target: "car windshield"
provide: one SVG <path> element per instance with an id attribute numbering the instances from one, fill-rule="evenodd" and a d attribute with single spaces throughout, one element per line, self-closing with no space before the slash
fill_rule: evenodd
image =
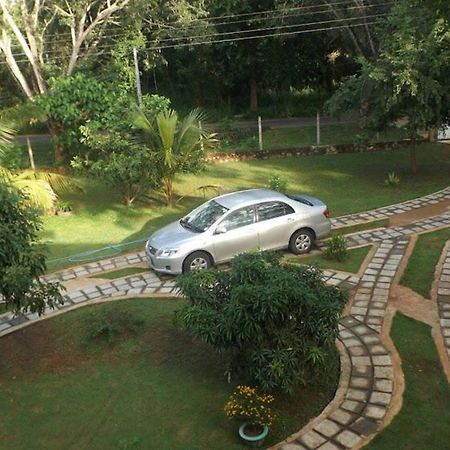
<path id="1" fill-rule="evenodd" d="M 203 232 L 205 231 L 229 210 L 212 199 L 211 201 L 204 204 L 199 207 L 193 211 L 187 216 L 180 220 L 180 224 L 186 228 L 190 229 L 197 232 Z"/>

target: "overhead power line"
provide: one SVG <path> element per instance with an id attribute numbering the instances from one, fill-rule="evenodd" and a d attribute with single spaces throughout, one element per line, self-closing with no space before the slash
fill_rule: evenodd
<path id="1" fill-rule="evenodd" d="M 173 48 L 173 45 L 182 46 L 198 45 L 195 41 L 177 44 L 177 41 L 180 41 L 184 39 L 195 39 L 199 38 L 203 39 L 208 38 L 220 38 L 224 36 L 247 34 L 264 31 L 279 30 L 298 27 L 306 27 L 326 24 L 330 23 L 348 22 L 360 20 L 372 19 L 382 17 L 387 15 L 387 13 L 383 13 L 381 14 L 372 14 L 361 16 L 347 17 L 343 18 L 294 24 L 280 25 L 271 27 L 253 28 L 246 30 L 239 30 L 227 32 L 220 32 L 207 35 L 202 34 L 194 36 L 166 38 L 158 41 L 164 45 L 153 46 L 152 48 L 158 49 L 169 48 Z M 115 47 L 115 43 L 105 43 L 95 47 L 94 50 Z M 59 54 L 60 50 L 49 50 L 44 53 L 47 54 Z M 16 56 L 25 56 L 24 51 L 19 53 L 15 53 Z M 22 60 L 17 60 L 17 62 L 29 61 L 26 59 Z M 355 26 L 349 23 L 348 26 Z"/>
<path id="2" fill-rule="evenodd" d="M 304 12 L 300 11 L 305 7 L 290 8 L 282 10 L 271 10 L 276 15 L 268 15 L 264 17 L 260 17 L 234 21 L 228 21 L 216 23 L 208 21 L 208 18 L 202 19 L 198 20 L 206 23 L 195 24 L 196 20 L 191 24 L 176 23 L 177 26 L 172 26 L 166 23 L 158 24 L 154 24 L 173 29 L 171 30 L 184 29 L 189 30 L 194 28 L 198 28 L 209 25 L 216 26 L 255 22 L 267 21 L 277 19 L 319 15 L 332 13 L 332 9 L 327 5 L 322 4 L 315 7 L 326 8 L 318 11 L 308 11 Z M 374 4 L 369 4 L 362 7 L 360 6 L 350 6 L 345 8 L 339 8 L 338 12 L 345 13 L 351 10 L 366 10 L 372 8 L 377 8 L 385 6 L 389 6 L 393 4 L 393 0 L 389 0 L 384 3 Z M 285 14 L 285 12 L 290 10 L 295 10 L 299 12 L 293 14 Z M 353 0 L 351 4 L 354 4 Z"/>
<path id="3" fill-rule="evenodd" d="M 211 41 L 196 42 L 167 45 L 157 46 L 140 49 L 141 51 L 145 50 L 150 51 L 165 49 L 170 48 L 179 48 L 193 46 L 214 44 L 218 43 L 233 42 L 239 41 L 260 39 L 269 37 L 273 37 L 295 35 L 303 34 L 322 31 L 346 29 L 351 28 L 372 25 L 379 23 L 376 20 L 371 22 L 366 22 L 354 24 L 346 25 L 342 25 L 330 27 L 324 27 L 311 29 L 277 33 L 273 33 L 261 35 L 240 37 L 237 38 L 223 39 Z"/>
<path id="4" fill-rule="evenodd" d="M 178 48 L 203 45 L 210 45 L 220 43 L 228 43 L 240 41 L 261 39 L 270 37 L 289 36 L 333 30 L 333 31 L 351 28 L 368 26 L 369 25 L 374 25 L 378 23 L 378 21 L 374 21 L 370 22 L 354 23 L 350 25 L 341 25 L 328 27 L 312 28 L 304 30 L 300 30 L 287 32 L 273 33 L 261 35 L 240 37 L 234 38 L 215 40 L 201 41 L 161 46 L 145 47 L 138 50 L 142 51 L 152 51 L 170 48 Z M 90 56 L 101 56 L 105 54 L 105 52 L 99 51 L 93 51 Z M 28 63 L 29 59 L 24 59 L 22 60 L 16 60 L 17 63 Z M 94 50 L 102 50 L 102 47 L 99 47 Z M 7 64 L 3 60 L 0 64 Z"/>
<path id="5" fill-rule="evenodd" d="M 179 21 L 167 21 L 163 24 L 160 24 L 149 21 L 146 23 L 157 25 L 174 25 L 180 28 L 186 28 L 198 26 L 194 23 L 201 22 L 208 23 L 211 21 L 229 18 L 233 18 L 246 17 L 254 15 L 268 15 L 267 17 L 255 18 L 254 20 L 270 20 L 272 17 L 268 14 L 275 13 L 277 17 L 282 17 L 285 11 L 305 11 L 303 15 L 313 15 L 325 13 L 331 11 L 330 6 L 341 6 L 341 12 L 352 9 L 359 9 L 363 10 L 369 8 L 392 4 L 394 0 L 387 0 L 387 2 L 382 4 L 370 4 L 359 6 L 354 6 L 354 0 L 344 0 L 340 1 L 327 3 L 326 4 L 322 3 L 315 5 L 307 5 L 281 9 L 273 9 L 256 12 L 213 16 L 206 16 L 203 18 L 195 19 L 188 23 L 184 23 Z M 45 37 L 50 37 L 54 36 L 59 37 L 66 35 L 70 38 L 70 31 L 65 32 L 46 34 Z M 104 36 L 119 36 L 123 34 L 120 32 L 113 32 Z M 322 11 L 308 11 L 315 8 L 322 8 Z M 51 42 L 65 42 L 68 40 L 54 40 Z M 224 26 L 233 22 L 223 22 Z M 351 5 L 346 9 L 345 5 Z M 218 24 L 210 23 L 212 25 L 220 25 Z M 253 20 L 254 19 L 249 19 L 245 21 Z"/>
<path id="6" fill-rule="evenodd" d="M 387 13 L 380 14 L 376 14 L 354 17 L 349 17 L 337 19 L 332 19 L 320 21 L 311 22 L 307 23 L 302 23 L 283 25 L 271 26 L 273 27 L 256 28 L 245 30 L 240 30 L 227 32 L 223 32 L 203 35 L 180 37 L 169 38 L 158 41 L 163 43 L 167 41 L 177 41 L 185 39 L 207 38 L 210 37 L 219 37 L 228 35 L 241 34 L 245 34 L 263 31 L 267 31 L 280 29 L 285 28 L 304 27 L 312 25 L 320 25 L 328 23 L 335 23 L 339 22 L 348 21 L 347 22 L 355 20 L 370 19 L 382 17 L 387 15 Z"/>

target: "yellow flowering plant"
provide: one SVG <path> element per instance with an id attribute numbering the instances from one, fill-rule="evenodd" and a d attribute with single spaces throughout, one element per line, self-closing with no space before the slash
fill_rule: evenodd
<path id="1" fill-rule="evenodd" d="M 256 388 L 243 385 L 239 385 L 230 397 L 224 408 L 225 413 L 228 418 L 250 423 L 252 424 L 271 427 L 276 417 L 275 414 L 270 406 L 274 400 L 274 396 L 267 394 L 259 394 Z"/>

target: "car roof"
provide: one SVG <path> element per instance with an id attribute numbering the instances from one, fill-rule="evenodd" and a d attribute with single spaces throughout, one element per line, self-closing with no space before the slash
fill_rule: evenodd
<path id="1" fill-rule="evenodd" d="M 268 189 L 252 189 L 250 190 L 245 190 L 227 194 L 214 198 L 215 201 L 229 209 L 234 209 L 237 207 L 243 207 L 261 202 L 280 201 L 286 202 L 288 199 L 284 194 Z"/>

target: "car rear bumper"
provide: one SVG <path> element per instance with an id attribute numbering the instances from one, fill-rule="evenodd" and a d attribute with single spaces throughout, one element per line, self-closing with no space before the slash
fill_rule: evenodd
<path id="1" fill-rule="evenodd" d="M 317 239 L 321 239 L 325 237 L 330 233 L 331 229 L 331 222 L 328 220 L 326 220 L 318 225 L 315 230 L 316 236 Z"/>

